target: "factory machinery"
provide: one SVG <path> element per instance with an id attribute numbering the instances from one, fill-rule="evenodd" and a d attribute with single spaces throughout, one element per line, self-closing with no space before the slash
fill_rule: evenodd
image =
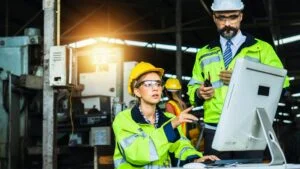
<path id="1" fill-rule="evenodd" d="M 109 57 L 114 59 L 108 62 L 94 63 L 90 61 L 95 59 L 95 55 L 90 53 L 91 50 L 86 48 L 80 49 L 72 48 L 68 46 L 53 46 L 50 50 L 50 73 L 49 82 L 54 91 L 55 137 L 57 146 L 55 151 L 57 154 L 57 168 L 113 168 L 113 163 L 112 158 L 114 147 L 113 133 L 111 126 L 114 117 L 116 113 L 129 106 L 135 100 L 126 93 L 127 78 L 131 69 L 137 62 L 122 62 L 122 55 L 117 54 Z M 29 28 L 24 30 L 24 36 L 10 37 L 0 37 L 0 169 L 42 169 L 43 117 L 43 55 L 40 31 L 34 28 Z M 120 48 L 111 49 L 120 53 Z"/>

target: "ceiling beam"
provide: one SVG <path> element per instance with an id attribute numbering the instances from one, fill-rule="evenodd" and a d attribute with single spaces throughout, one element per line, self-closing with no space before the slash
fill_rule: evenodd
<path id="1" fill-rule="evenodd" d="M 211 12 L 204 1 L 202 0 L 200 0 L 200 2 L 202 6 L 205 10 L 208 15 L 208 16 L 212 17 L 212 13 Z"/>
<path id="2" fill-rule="evenodd" d="M 79 25 L 86 21 L 86 20 L 95 14 L 98 10 L 104 6 L 105 5 L 100 4 L 102 5 L 98 6 L 92 11 L 84 17 L 77 22 L 75 23 L 77 24 L 75 24 L 61 34 L 61 38 L 62 37 L 70 32 L 74 29 Z"/>

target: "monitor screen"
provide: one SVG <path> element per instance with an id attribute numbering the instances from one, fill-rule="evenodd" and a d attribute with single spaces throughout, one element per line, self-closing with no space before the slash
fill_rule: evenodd
<path id="1" fill-rule="evenodd" d="M 280 69 L 244 59 L 238 59 L 235 65 L 222 111 L 221 117 L 216 131 L 212 146 L 215 149 L 219 151 L 237 151 L 260 150 L 264 150 L 267 144 L 264 133 L 256 112 L 257 108 L 263 108 L 267 114 L 271 124 L 272 124 L 275 115 L 282 90 L 284 80 L 287 73 L 286 69 Z"/>

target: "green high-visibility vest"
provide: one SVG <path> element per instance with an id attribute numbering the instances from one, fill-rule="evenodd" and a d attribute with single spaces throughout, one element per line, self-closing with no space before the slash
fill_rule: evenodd
<path id="1" fill-rule="evenodd" d="M 186 138 L 181 130 L 181 125 L 177 129 L 180 136 L 178 140 L 174 140 L 174 142 L 168 140 L 167 135 L 168 133 L 165 132 L 165 127 L 170 126 L 171 120 L 176 117 L 173 114 L 165 112 L 160 114 L 162 122 L 161 126 L 157 128 L 150 124 L 141 123 L 136 121 L 133 117 L 136 112 L 133 112 L 132 109 L 128 109 L 119 113 L 115 118 L 113 124 L 113 128 L 115 136 L 116 145 L 114 155 L 114 162 L 115 168 L 120 169 L 145 169 L 149 168 L 158 169 L 162 167 L 169 167 L 171 164 L 170 158 L 170 154 L 173 154 L 175 158 L 181 162 L 185 162 L 189 159 L 194 159 L 202 157 L 202 153 L 198 151 L 191 145 L 190 140 Z"/>
<path id="2" fill-rule="evenodd" d="M 223 84 L 219 77 L 220 71 L 224 70 L 224 63 L 222 50 L 218 41 L 204 47 L 198 51 L 195 61 L 192 73 L 192 78 L 188 85 L 188 92 L 190 103 L 195 106 L 197 106 L 197 99 L 198 99 L 196 91 L 204 81 L 210 74 L 210 79 L 213 87 L 215 91 L 214 93 L 214 97 L 209 100 L 204 101 L 203 107 L 204 109 L 204 123 L 218 123 L 219 121 L 222 109 L 224 103 L 228 88 L 228 86 Z M 279 58 L 270 44 L 258 39 L 254 39 L 251 35 L 246 35 L 246 40 L 237 52 L 233 59 L 229 64 L 228 68 L 233 70 L 235 63 L 238 58 L 244 58 L 252 61 L 261 63 L 279 68 L 284 68 Z M 284 88 L 289 86 L 289 81 L 287 76 L 284 83 Z"/>

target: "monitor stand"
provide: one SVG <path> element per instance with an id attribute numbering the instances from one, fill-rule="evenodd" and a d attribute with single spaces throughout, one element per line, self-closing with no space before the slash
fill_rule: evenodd
<path id="1" fill-rule="evenodd" d="M 271 156 L 271 163 L 270 161 L 269 165 L 281 165 L 286 163 L 285 157 L 283 152 L 278 141 L 276 136 L 269 118 L 268 119 L 267 112 L 262 108 L 257 108 L 256 111 L 257 114 L 261 125 L 263 129 L 265 138 L 267 142 Z"/>
<path id="2" fill-rule="evenodd" d="M 241 164 L 236 166 L 236 169 L 240 169 L 238 168 L 245 169 L 286 169 L 286 162 L 285 157 L 278 141 L 276 136 L 269 118 L 264 108 L 257 108 L 256 111 L 260 123 L 262 127 L 267 144 L 268 145 L 271 156 L 271 162 L 267 164 L 266 163 L 252 164 Z"/>
<path id="3" fill-rule="evenodd" d="M 288 167 L 287 168 L 285 157 L 276 136 L 269 118 L 264 108 L 257 108 L 256 111 L 258 118 L 263 129 L 264 135 L 268 145 L 271 156 L 271 162 L 266 164 L 267 163 L 260 163 L 252 164 L 254 163 L 248 164 L 238 164 L 230 166 L 220 167 L 215 166 L 211 167 L 205 167 L 205 169 L 209 168 L 210 169 L 287 169 Z M 181 168 L 168 168 L 171 169 L 183 169 Z M 200 169 L 199 167 L 195 167 L 195 169 Z M 160 168 L 163 169 L 168 169 L 166 168 Z"/>
<path id="4" fill-rule="evenodd" d="M 259 121 L 262 127 L 267 144 L 268 145 L 271 157 L 271 162 L 269 163 L 246 164 L 239 164 L 234 167 L 230 167 L 228 168 L 237 169 L 286 169 L 287 167 L 285 157 L 283 152 L 278 141 L 269 118 L 264 108 L 256 108 L 256 113 L 258 116 Z"/>

